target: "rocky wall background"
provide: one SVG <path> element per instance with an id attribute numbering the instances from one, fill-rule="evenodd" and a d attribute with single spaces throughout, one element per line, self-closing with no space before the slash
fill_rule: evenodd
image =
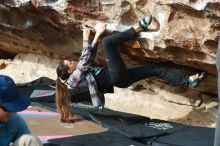
<path id="1" fill-rule="evenodd" d="M 123 58 L 128 66 L 145 63 L 151 61 L 164 64 L 177 73 L 186 75 L 190 75 L 203 70 L 209 73 L 208 78 L 203 81 L 198 88 L 194 89 L 190 88 L 184 89 L 175 86 L 157 78 L 150 78 L 139 82 L 126 89 L 115 89 L 115 94 L 106 94 L 107 107 L 115 109 L 139 114 L 151 117 L 192 124 L 215 127 L 215 116 L 218 102 L 217 95 L 217 81 L 215 64 L 218 40 L 220 37 L 220 0 L 127 0 L 0 0 L 0 74 L 6 74 L 15 78 L 16 82 L 26 82 L 37 78 L 41 76 L 47 76 L 56 79 L 55 69 L 60 59 L 68 58 L 72 58 L 77 61 L 82 47 L 82 26 L 84 22 L 93 27 L 96 21 L 106 22 L 107 26 L 107 30 L 104 36 L 109 35 L 113 33 L 120 32 L 130 27 L 146 15 L 153 15 L 156 28 L 140 34 L 137 39 L 123 44 L 119 49 Z M 101 48 L 100 44 L 96 62 L 101 66 L 105 65 L 104 57 Z"/>

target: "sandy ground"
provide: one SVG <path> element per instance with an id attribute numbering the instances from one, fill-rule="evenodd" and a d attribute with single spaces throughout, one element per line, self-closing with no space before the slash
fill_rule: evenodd
<path id="1" fill-rule="evenodd" d="M 102 132 L 108 130 L 104 128 L 91 121 L 83 119 L 83 118 L 77 116 L 76 118 L 76 122 L 74 123 L 62 123 L 59 121 L 59 117 L 34 117 L 24 118 L 24 119 L 27 123 L 32 133 L 33 134 L 37 136 L 62 136 L 79 135 Z M 39 107 L 35 106 L 28 109 L 29 110 L 30 110 L 42 112 L 48 112 L 49 110 Z"/>

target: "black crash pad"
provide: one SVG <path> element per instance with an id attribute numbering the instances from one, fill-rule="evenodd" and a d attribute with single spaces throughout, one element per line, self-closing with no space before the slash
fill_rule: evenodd
<path id="1" fill-rule="evenodd" d="M 112 132 L 108 131 L 106 132 L 92 134 L 88 134 L 76 136 L 69 137 L 63 138 L 53 139 L 49 140 L 50 145 L 55 144 L 58 146 L 147 146 L 127 138 L 116 132 Z"/>
<path id="2" fill-rule="evenodd" d="M 54 102 L 55 100 L 55 81 L 49 78 L 45 77 L 42 77 L 28 83 L 18 84 L 17 85 L 18 91 L 24 95 L 28 96 L 30 97 L 32 102 Z M 84 88 L 80 89 L 69 89 L 69 92 L 72 98 L 71 101 L 76 102 L 82 101 L 86 101 L 90 102 L 91 101 L 89 92 L 88 88 Z"/>
<path id="3" fill-rule="evenodd" d="M 154 146 L 213 146 L 214 144 L 214 128 L 198 127 L 192 126 L 188 126 L 188 128 L 182 130 L 169 135 L 163 136 L 151 142 L 151 145 Z"/>
<path id="4" fill-rule="evenodd" d="M 125 136 L 129 138 L 136 139 L 149 139 L 151 138 L 169 134 L 179 131 L 187 127 L 186 125 L 161 120 L 146 118 L 142 118 L 142 116 L 130 117 L 128 117 L 124 115 L 120 115 L 115 111 L 116 112 L 111 115 L 105 115 L 102 113 L 90 113 L 91 118 L 98 123 L 108 128 L 118 132 Z"/>

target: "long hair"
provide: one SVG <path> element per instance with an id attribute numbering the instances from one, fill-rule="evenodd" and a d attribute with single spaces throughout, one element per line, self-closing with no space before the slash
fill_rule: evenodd
<path id="1" fill-rule="evenodd" d="M 71 107 L 71 97 L 68 91 L 68 86 L 60 80 L 67 80 L 69 78 L 70 74 L 68 72 L 69 67 L 63 63 L 63 61 L 62 60 L 56 70 L 57 72 L 56 89 L 56 96 L 55 98 L 56 106 L 61 116 L 60 122 L 61 121 L 62 122 L 71 123 L 75 122 L 74 117 L 74 113 Z"/>

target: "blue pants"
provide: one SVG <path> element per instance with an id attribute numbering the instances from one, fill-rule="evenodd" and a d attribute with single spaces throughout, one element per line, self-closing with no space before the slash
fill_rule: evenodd
<path id="1" fill-rule="evenodd" d="M 115 35 L 108 36 L 103 39 L 103 49 L 107 65 L 108 70 L 110 75 L 110 80 L 113 86 L 119 87 L 121 88 L 125 88 L 129 86 L 133 83 L 140 80 L 150 77 L 154 77 L 153 76 L 161 78 L 172 83 L 183 87 L 187 87 L 188 85 L 188 78 L 185 76 L 179 75 L 174 73 L 170 71 L 165 67 L 159 64 L 153 63 L 147 63 L 143 65 L 135 66 L 136 67 L 127 68 L 117 50 L 117 47 L 123 43 L 123 42 L 131 40 L 135 38 L 137 34 L 137 32 L 135 32 L 134 28 L 131 28 L 121 33 L 113 34 Z"/>
<path id="2" fill-rule="evenodd" d="M 217 119 L 216 126 L 215 137 L 214 146 L 220 146 L 220 104 L 218 107 Z M 218 96 L 220 101 L 220 41 L 219 39 L 218 45 L 217 56 L 216 60 L 216 64 L 218 75 Z"/>

